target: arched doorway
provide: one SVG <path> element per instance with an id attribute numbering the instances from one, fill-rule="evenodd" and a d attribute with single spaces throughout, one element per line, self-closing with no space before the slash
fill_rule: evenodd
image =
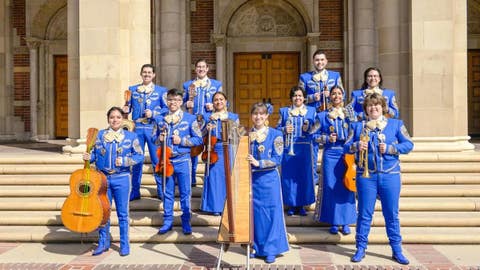
<path id="1" fill-rule="evenodd" d="M 245 2 L 234 11 L 225 30 L 226 34 L 226 67 L 227 74 L 226 78 L 231 88 L 229 95 L 230 100 L 233 100 L 233 110 L 240 115 L 241 124 L 248 127 L 252 124 L 249 115 L 250 108 L 253 103 L 270 99 L 274 106 L 274 111 L 270 119 L 270 126 L 275 126 L 277 121 L 279 108 L 290 104 L 289 95 L 290 88 L 298 83 L 298 78 L 306 53 L 306 36 L 308 31 L 307 26 L 300 12 L 289 1 L 256 0 Z"/>
<path id="2" fill-rule="evenodd" d="M 63 0 L 57 1 L 55 0 L 45 1 L 32 20 L 31 29 L 31 37 L 37 39 L 41 45 L 38 48 L 38 63 L 30 63 L 38 67 L 31 70 L 37 70 L 38 76 L 36 111 L 35 119 L 32 116 L 32 121 L 36 121 L 37 125 L 36 132 L 38 139 L 66 138 L 68 135 L 68 104 L 67 37 L 67 1 Z"/>

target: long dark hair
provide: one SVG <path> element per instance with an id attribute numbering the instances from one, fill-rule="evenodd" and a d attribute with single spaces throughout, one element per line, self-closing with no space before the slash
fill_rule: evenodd
<path id="1" fill-rule="evenodd" d="M 369 72 L 373 70 L 377 71 L 379 75 L 380 80 L 379 84 L 379 88 L 382 88 L 383 79 L 382 76 L 380 69 L 376 67 L 370 67 L 366 69 L 364 73 L 364 81 L 362 85 L 361 89 L 368 89 L 367 77 Z"/>

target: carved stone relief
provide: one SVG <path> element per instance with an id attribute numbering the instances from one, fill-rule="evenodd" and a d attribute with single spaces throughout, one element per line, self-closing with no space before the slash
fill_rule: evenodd
<path id="1" fill-rule="evenodd" d="M 258 1 L 249 1 L 238 9 L 233 16 L 228 28 L 228 36 L 233 37 L 258 36 L 305 36 L 306 32 L 305 26 L 303 22 L 302 17 L 294 7 L 284 1 L 260 0 Z"/>

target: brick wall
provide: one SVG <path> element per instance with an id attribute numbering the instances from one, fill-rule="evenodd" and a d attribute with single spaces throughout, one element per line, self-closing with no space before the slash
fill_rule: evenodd
<path id="1" fill-rule="evenodd" d="M 327 41 L 329 45 L 324 47 L 320 46 L 319 48 L 325 51 L 330 62 L 334 62 L 343 64 L 344 60 L 343 38 L 344 10 L 343 0 L 321 0 L 319 3 L 320 25 L 319 25 L 321 34 L 320 39 L 320 45 Z M 205 57 L 210 64 L 216 64 L 215 49 L 214 44 L 210 44 L 210 35 L 213 30 L 213 0 L 195 0 L 195 11 L 191 12 L 190 16 L 191 24 L 191 42 L 192 48 L 191 61 L 193 65 L 196 60 Z M 215 77 L 215 69 L 210 67 L 209 77 Z M 344 68 L 333 68 L 343 74 Z M 192 69 L 192 76 L 194 76 L 194 72 Z"/>
<path id="2" fill-rule="evenodd" d="M 344 22 L 344 11 L 343 0 L 321 0 L 319 3 L 319 19 L 320 23 L 319 27 L 321 35 L 320 36 L 320 45 L 326 42 L 337 45 L 334 47 L 329 46 L 324 48 L 321 45 L 318 49 L 322 49 L 326 52 L 329 62 L 335 62 L 343 64 L 344 60 L 343 38 Z M 338 69 L 335 69 L 343 74 L 344 70 L 342 67 Z"/>
<path id="3" fill-rule="evenodd" d="M 216 72 L 215 68 L 216 60 L 216 56 L 215 45 L 210 43 L 210 38 L 213 31 L 213 24 L 214 20 L 213 15 L 213 8 L 214 0 L 195 0 L 196 5 L 195 10 L 190 14 L 191 34 L 191 46 L 192 44 L 191 61 L 192 67 L 197 60 L 202 58 L 206 59 L 210 67 L 208 76 L 211 78 L 215 78 Z M 192 68 L 192 77 L 196 76 L 194 71 Z"/>
<path id="4" fill-rule="evenodd" d="M 21 48 L 13 51 L 18 51 L 13 53 L 13 68 L 14 66 L 13 75 L 14 101 L 30 101 L 30 82 L 29 80 L 30 74 L 25 67 L 29 67 L 29 57 L 28 50 L 25 39 L 26 31 L 25 8 L 25 0 L 11 0 L 11 24 L 17 35 L 13 38 L 18 39 L 19 43 L 16 48 Z M 14 105 L 14 116 L 19 116 L 24 123 L 25 131 L 30 131 L 30 106 Z"/>

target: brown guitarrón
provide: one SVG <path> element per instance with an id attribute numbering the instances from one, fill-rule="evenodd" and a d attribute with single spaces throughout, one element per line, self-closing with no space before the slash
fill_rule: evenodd
<path id="1" fill-rule="evenodd" d="M 249 140 L 248 136 L 241 136 L 238 127 L 233 121 L 227 120 L 222 120 L 222 135 L 227 195 L 218 235 L 217 242 L 224 243 L 228 243 L 251 244 L 253 240 L 253 221 L 252 200 L 251 177 L 251 169 L 247 157 L 249 153 Z M 231 165 L 231 153 L 235 154 Z"/>
<path id="2" fill-rule="evenodd" d="M 82 233 L 86 233 L 94 231 L 100 226 L 106 224 L 110 216 L 110 206 L 107 194 L 107 181 L 104 174 L 94 169 L 90 169 L 90 161 L 85 161 L 83 169 L 79 169 L 73 172 L 70 177 L 70 194 L 66 199 L 62 207 L 61 214 L 62 221 L 65 227 L 72 231 Z M 87 147 L 87 153 L 89 153 L 94 145 L 98 132 L 96 128 L 89 128 L 88 130 L 86 143 Z"/>

